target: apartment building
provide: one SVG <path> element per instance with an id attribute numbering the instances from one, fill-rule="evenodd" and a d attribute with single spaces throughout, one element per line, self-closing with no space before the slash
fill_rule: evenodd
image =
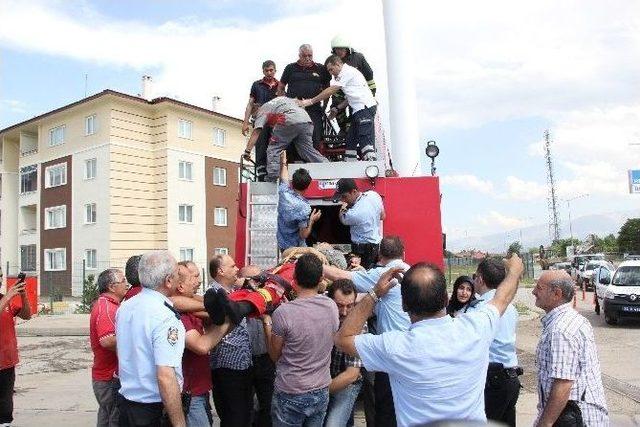
<path id="1" fill-rule="evenodd" d="M 0 265 L 14 273 L 20 270 L 39 276 L 40 293 L 47 296 L 52 287 L 53 292 L 76 296 L 82 293 L 83 263 L 86 273 L 96 273 L 110 266 L 122 267 L 129 256 L 153 249 L 167 249 L 181 260 L 193 260 L 204 268 L 212 253 L 234 253 L 239 169 L 238 161 L 245 145 L 241 132 L 241 120 L 169 98 L 145 99 L 109 90 L 94 95 L 0 131 Z"/>

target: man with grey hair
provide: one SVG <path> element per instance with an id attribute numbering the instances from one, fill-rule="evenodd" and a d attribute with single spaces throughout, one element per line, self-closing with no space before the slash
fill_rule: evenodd
<path id="1" fill-rule="evenodd" d="M 536 353 L 536 364 L 538 368 L 538 414 L 535 426 L 570 425 L 603 426 L 609 425 L 608 413 L 603 388 L 599 361 L 592 328 L 589 321 L 572 308 L 571 303 L 575 292 L 574 283 L 570 276 L 563 270 L 548 270 L 541 275 L 532 293 L 536 298 L 536 305 L 547 313 L 541 319 L 543 327 Z M 575 422 L 581 418 L 585 424 Z"/>
<path id="2" fill-rule="evenodd" d="M 128 289 L 127 282 L 122 271 L 113 267 L 100 273 L 97 280 L 98 298 L 93 305 L 90 316 L 90 343 L 93 354 L 92 379 L 94 394 L 99 405 L 97 417 L 97 426 L 118 427 L 119 412 L 116 403 L 115 397 L 120 386 L 118 375 L 118 361 L 116 353 L 116 330 L 115 323 L 116 313 Z"/>
<path id="3" fill-rule="evenodd" d="M 329 86 L 331 78 L 326 68 L 322 65 L 313 61 L 313 50 L 310 44 L 304 44 L 299 47 L 298 61 L 287 65 L 284 70 L 281 77 L 278 88 L 278 96 L 284 95 L 286 86 L 286 96 L 290 98 L 305 99 L 313 98 Z M 323 138 L 323 125 L 324 105 L 319 103 L 305 108 L 313 123 L 314 127 L 312 140 L 315 148 L 319 149 L 320 142 Z"/>
<path id="4" fill-rule="evenodd" d="M 116 326 L 117 348 L 121 386 L 118 397 L 120 416 L 119 422 L 121 426 L 160 426 L 164 411 L 174 427 L 186 426 L 182 405 L 181 392 L 183 383 L 182 368 L 182 358 L 185 345 L 185 329 L 169 297 L 175 293 L 178 281 L 178 272 L 176 260 L 168 251 L 153 251 L 142 254 L 138 269 L 142 290 L 136 297 L 124 302 L 116 314 Z"/>

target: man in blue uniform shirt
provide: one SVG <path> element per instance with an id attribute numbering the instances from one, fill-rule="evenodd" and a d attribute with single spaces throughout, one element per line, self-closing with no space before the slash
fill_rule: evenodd
<path id="1" fill-rule="evenodd" d="M 367 370 L 388 372 L 390 380 L 398 425 L 402 427 L 422 425 L 444 420 L 463 420 L 479 422 L 486 422 L 483 391 L 489 356 L 489 348 L 498 325 L 498 321 L 516 294 L 518 281 L 523 271 L 522 261 L 516 254 L 506 261 L 508 273 L 492 299 L 477 310 L 454 319 L 445 313 L 448 300 L 445 276 L 437 266 L 425 263 L 419 263 L 413 266 L 405 273 L 400 285 L 395 287 L 391 279 L 402 269 L 393 268 L 384 273 L 376 285 L 355 307 L 345 320 L 335 337 L 335 345 L 342 351 L 352 356 L 359 356 Z M 412 321 L 408 331 L 389 331 L 379 335 L 361 334 L 362 324 L 371 314 L 378 303 L 390 290 L 400 288 L 403 306 Z"/>
<path id="2" fill-rule="evenodd" d="M 154 251 L 143 254 L 139 264 L 139 274 L 142 290 L 136 297 L 126 301 L 121 305 L 116 316 L 117 351 L 119 363 L 119 373 L 121 385 L 118 398 L 121 426 L 160 426 L 164 410 L 173 426 L 180 427 L 186 426 L 181 400 L 182 380 L 182 357 L 185 345 L 185 330 L 179 316 L 168 297 L 174 295 L 178 281 L 176 260 L 166 251 Z"/>
<path id="3" fill-rule="evenodd" d="M 516 332 L 518 317 L 517 309 L 510 303 L 499 320 L 495 334 L 489 350 L 489 364 L 484 392 L 485 398 L 485 411 L 488 419 L 498 421 L 513 427 L 516 423 L 516 406 L 521 385 L 517 376 L 523 372 L 518 367 L 518 361 L 516 353 Z M 477 305 L 469 309 L 470 313 L 488 303 L 495 296 L 497 287 L 504 279 L 506 274 L 504 264 L 498 259 L 485 258 L 477 267 L 475 283 L 475 290 L 481 295 Z"/>
<path id="4" fill-rule="evenodd" d="M 354 180 L 350 178 L 343 178 L 338 181 L 334 198 L 341 201 L 342 207 L 339 213 L 339 218 L 342 223 L 350 227 L 352 246 L 352 251 L 361 257 L 362 265 L 367 269 L 371 268 L 376 263 L 378 256 L 378 247 L 381 240 L 380 222 L 386 218 L 382 198 L 378 193 L 372 190 L 360 192 Z"/>

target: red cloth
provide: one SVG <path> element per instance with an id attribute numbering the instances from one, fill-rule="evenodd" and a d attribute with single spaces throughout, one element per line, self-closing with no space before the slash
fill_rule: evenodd
<path id="1" fill-rule="evenodd" d="M 286 118 L 284 114 L 280 113 L 268 113 L 267 116 L 267 122 L 268 126 L 273 127 L 274 127 L 278 124 L 284 125 L 286 122 Z"/>
<path id="2" fill-rule="evenodd" d="M 142 288 L 142 286 L 131 286 L 125 295 L 123 301 L 125 301 L 133 297 L 141 292 Z"/>
<path id="3" fill-rule="evenodd" d="M 20 311 L 22 307 L 21 297 L 17 295 L 6 305 L 0 314 L 0 369 L 6 369 L 16 366 L 19 361 L 17 345 L 17 341 L 15 327 L 15 317 Z M 0 294 L 1 299 L 4 295 Z"/>
<path id="4" fill-rule="evenodd" d="M 116 300 L 107 295 L 101 295 L 94 304 L 91 311 L 90 320 L 90 342 L 94 357 L 94 362 L 92 368 L 92 379 L 99 381 L 109 381 L 117 374 L 118 364 L 117 353 L 101 346 L 99 340 L 110 335 L 115 335 L 115 324 L 116 314 L 119 304 Z"/>
<path id="5" fill-rule="evenodd" d="M 185 348 L 182 361 L 182 368 L 184 380 L 183 391 L 188 391 L 195 396 L 201 395 L 211 390 L 212 386 L 209 363 L 209 355 L 199 355 Z M 181 315 L 181 320 L 187 333 L 191 330 L 196 330 L 200 335 L 204 334 L 204 330 L 202 320 L 190 313 L 185 313 Z"/>

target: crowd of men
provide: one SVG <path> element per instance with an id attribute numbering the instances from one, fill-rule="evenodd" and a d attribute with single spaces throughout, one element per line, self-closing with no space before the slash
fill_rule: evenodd
<path id="1" fill-rule="evenodd" d="M 307 43 L 299 47 L 298 60 L 286 66 L 279 81 L 275 78 L 276 66 L 272 60 L 263 61 L 262 69 L 264 77 L 251 85 L 249 100 L 245 110 L 242 133 L 249 136 L 250 124 L 254 124 L 244 154 L 245 159 L 249 159 L 254 146 L 257 180 L 276 181 L 280 154 L 287 150 L 290 158 L 295 157 L 308 162 L 325 162 L 329 161 L 321 154 L 325 121 L 336 118 L 341 134 L 346 136 L 344 159 L 348 161 L 376 159 L 374 121 L 376 113 L 377 103 L 374 97 L 376 88 L 372 70 L 362 53 L 353 50 L 349 42 L 338 36 L 332 40 L 332 55 L 328 57 L 323 65 L 313 61 L 313 48 Z M 327 116 L 329 100 L 331 107 Z"/>
<path id="2" fill-rule="evenodd" d="M 277 243 L 285 263 L 267 271 L 251 264 L 239 269 L 230 255 L 214 255 L 209 261 L 210 280 L 203 296 L 199 291 L 202 280 L 198 267 L 191 261 L 178 262 L 168 251 L 154 251 L 130 257 L 123 271 L 114 267 L 101 272 L 96 282 L 99 293 L 90 315 L 90 340 L 94 358 L 92 373 L 93 390 L 98 404 L 98 426 L 211 426 L 213 421 L 211 401 L 223 427 L 272 426 L 352 426 L 356 398 L 362 396 L 368 426 L 420 426 L 444 420 L 482 421 L 493 420 L 515 427 L 521 372 L 515 350 L 517 313 L 512 304 L 524 266 L 517 254 L 505 260 L 484 259 L 473 277 L 460 280 L 462 302 L 455 284 L 452 309 L 443 271 L 431 263 L 406 264 L 404 242 L 397 236 L 382 236 L 379 223 L 386 218 L 382 198 L 374 190 L 362 191 L 352 178 L 339 179 L 334 198 L 342 203 L 337 219 L 350 229 L 352 252 L 347 259 L 341 253 L 332 261 L 319 250 L 304 247 L 322 212 L 312 209 L 304 194 L 313 179 L 305 168 L 298 168 L 290 179 L 286 151 L 293 144 L 299 157 L 310 162 L 327 161 L 318 151 L 325 108 L 319 103 L 333 97 L 330 117 L 336 117 L 347 134 L 346 160 L 375 159 L 373 124 L 376 109 L 374 76 L 364 57 L 338 38 L 332 42 L 333 53 L 323 65 L 313 62 L 312 46 L 301 45 L 298 61 L 287 66 L 278 82 L 273 61 L 263 63 L 264 79 L 253 83 L 242 132 L 248 134 L 250 116 L 255 118 L 245 157 L 255 148 L 259 176 L 279 181 Z M 591 325 L 570 306 L 574 291 L 572 279 L 563 271 L 545 272 L 535 286 L 536 305 L 546 312 L 537 353 L 539 404 L 536 426 L 608 426 L 608 415 Z M 15 366 L 18 360 L 13 317 L 29 318 L 31 313 L 22 283 L 0 295 L 0 425 L 11 423 Z M 347 106 L 351 109 L 348 130 L 344 110 Z"/>

